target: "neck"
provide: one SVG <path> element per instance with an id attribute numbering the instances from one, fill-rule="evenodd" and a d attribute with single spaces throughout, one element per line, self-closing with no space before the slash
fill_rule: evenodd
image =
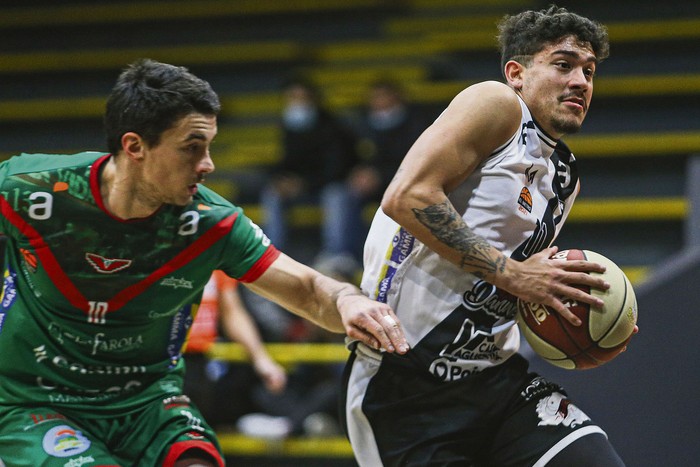
<path id="1" fill-rule="evenodd" d="M 111 156 L 104 166 L 99 177 L 102 201 L 107 211 L 114 216 L 121 219 L 131 219 L 144 218 L 150 216 L 159 208 L 160 204 L 150 202 L 140 194 L 138 179 L 138 174 L 132 173 L 127 165 L 119 162 L 126 157 Z"/>

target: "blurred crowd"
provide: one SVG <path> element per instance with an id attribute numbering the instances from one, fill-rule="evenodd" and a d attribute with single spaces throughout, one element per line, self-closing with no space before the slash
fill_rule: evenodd
<path id="1" fill-rule="evenodd" d="M 383 193 L 407 151 L 433 118 L 429 113 L 409 103 L 400 84 L 390 79 L 378 79 L 368 86 L 365 105 L 353 115 L 338 115 L 328 107 L 318 86 L 302 76 L 291 76 L 280 89 L 283 105 L 279 119 L 281 151 L 279 162 L 269 169 L 258 197 L 264 214 L 262 229 L 279 249 L 294 256 L 291 240 L 295 233 L 290 221 L 291 208 L 301 205 L 317 205 L 322 213 L 311 265 L 325 274 L 359 285 L 363 246 L 369 225 Z M 343 336 L 330 334 L 248 291 L 223 274 L 215 273 L 206 288 L 189 338 L 185 391 L 200 407 L 208 421 L 217 429 L 234 429 L 251 436 L 280 439 L 289 436 L 332 436 L 340 434 L 338 394 L 343 365 L 298 364 L 282 368 L 265 350 L 264 342 L 343 342 Z M 212 360 L 206 356 L 207 347 L 217 341 L 235 341 L 241 344 L 249 356 L 249 363 L 234 363 Z"/>

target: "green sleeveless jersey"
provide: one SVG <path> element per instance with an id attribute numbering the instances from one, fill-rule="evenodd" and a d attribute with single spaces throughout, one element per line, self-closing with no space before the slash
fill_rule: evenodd
<path id="1" fill-rule="evenodd" d="M 99 186 L 99 170 L 111 155 L 93 152 L 72 155 L 23 154 L 0 164 L 0 231 L 7 237 L 2 300 L 0 304 L 0 405 L 47 405 L 70 408 L 93 408 L 97 413 L 134 408 L 139 401 L 180 393 L 183 365 L 180 357 L 204 287 L 214 269 L 220 269 L 243 282 L 255 281 L 280 254 L 261 231 L 241 210 L 202 185 L 189 206 L 164 205 L 148 219 L 122 220 L 110 215 L 102 203 Z"/>

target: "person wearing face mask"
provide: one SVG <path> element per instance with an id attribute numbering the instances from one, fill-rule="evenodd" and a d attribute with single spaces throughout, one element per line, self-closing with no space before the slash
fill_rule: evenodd
<path id="1" fill-rule="evenodd" d="M 261 203 L 265 212 L 264 227 L 268 235 L 276 245 L 286 246 L 288 241 L 288 225 L 287 214 L 289 209 L 296 204 L 319 203 L 322 190 L 330 183 L 341 180 L 356 162 L 356 138 L 352 131 L 322 104 L 319 89 L 312 83 L 302 78 L 294 77 L 286 82 L 283 88 L 284 107 L 279 122 L 282 134 L 282 155 L 280 163 L 269 172 L 269 182 L 261 194 Z M 327 243 L 325 234 L 321 242 Z M 330 229 L 324 228 L 324 232 Z"/>
<path id="2" fill-rule="evenodd" d="M 417 138 L 428 125 L 428 115 L 408 104 L 400 84 L 388 78 L 379 78 L 369 86 L 366 106 L 359 123 L 357 132 L 360 137 L 358 148 L 360 163 L 353 167 L 346 179 L 339 183 L 334 183 L 324 190 L 322 201 L 325 217 L 333 220 L 328 224 L 336 226 L 338 235 L 334 236 L 329 233 L 326 237 L 331 239 L 321 256 L 330 256 L 343 254 L 359 260 L 369 224 L 363 219 L 363 212 L 366 206 L 379 203 L 382 194 L 394 175 L 403 158 Z"/>

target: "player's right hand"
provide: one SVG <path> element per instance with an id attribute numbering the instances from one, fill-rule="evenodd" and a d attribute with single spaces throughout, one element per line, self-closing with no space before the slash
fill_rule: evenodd
<path id="1" fill-rule="evenodd" d="M 541 251 L 522 262 L 511 260 L 507 261 L 505 270 L 496 285 L 519 298 L 528 302 L 541 304 L 551 307 L 574 325 L 580 325 L 582 321 L 569 310 L 567 303 L 572 300 L 589 304 L 599 308 L 603 306 L 603 301 L 575 286 L 580 285 L 607 291 L 610 285 L 598 276 L 587 274 L 591 272 L 605 272 L 605 267 L 597 263 L 583 260 L 556 259 L 557 247 L 551 247 Z"/>

